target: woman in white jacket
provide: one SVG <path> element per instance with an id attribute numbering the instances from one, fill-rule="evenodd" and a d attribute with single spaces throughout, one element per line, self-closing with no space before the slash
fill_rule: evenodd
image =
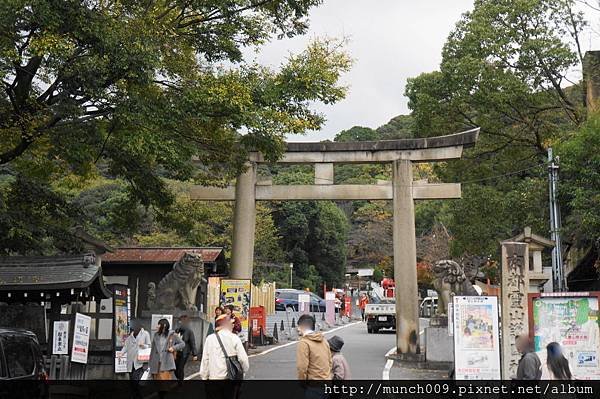
<path id="1" fill-rule="evenodd" d="M 219 337 L 229 358 L 236 355 L 245 375 L 249 368 L 249 363 L 247 354 L 239 337 L 232 332 L 233 326 L 233 321 L 228 315 L 224 314 L 217 317 L 215 324 L 215 333 L 207 336 L 203 347 L 203 351 L 200 369 L 200 376 L 202 380 L 228 380 L 227 365 L 224 352 L 218 339 Z M 211 398 L 236 398 L 238 392 L 239 384 L 232 383 L 230 384 L 206 384 L 207 396 Z"/>

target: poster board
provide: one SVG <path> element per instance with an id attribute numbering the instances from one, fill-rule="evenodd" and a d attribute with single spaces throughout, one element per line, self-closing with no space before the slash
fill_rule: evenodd
<path id="1" fill-rule="evenodd" d="M 600 368 L 599 364 L 600 348 L 600 328 L 598 323 L 600 296 L 600 292 L 559 292 L 557 293 L 537 293 L 528 295 L 529 305 L 529 322 L 530 334 L 534 341 L 534 348 L 542 363 L 545 364 L 547 355 L 546 346 L 551 342 L 556 342 L 560 344 L 564 355 L 567 359 L 574 378 L 583 380 L 600 379 Z"/>
<path id="2" fill-rule="evenodd" d="M 311 299 L 310 294 L 298 294 L 298 311 L 303 314 L 311 312 L 310 311 L 310 301 Z"/>
<path id="3" fill-rule="evenodd" d="M 454 330 L 455 374 L 457 380 L 501 380 L 498 309 L 497 297 L 473 296 L 455 296 L 453 300 Z"/>
<path id="4" fill-rule="evenodd" d="M 52 354 L 60 355 L 64 355 L 68 354 L 69 334 L 69 321 L 54 321 L 53 324 Z"/>
<path id="5" fill-rule="evenodd" d="M 71 362 L 87 364 L 89 349 L 89 341 L 91 322 L 91 317 L 80 313 L 76 313 L 75 318 L 73 337 L 71 356 Z"/>
<path id="6" fill-rule="evenodd" d="M 126 357 L 120 354 L 129 335 L 130 329 L 130 293 L 128 287 L 125 285 L 117 284 L 111 286 L 113 293 L 113 324 L 115 356 L 115 373 L 123 373 L 128 372 L 127 367 L 127 361 Z"/>
<path id="7" fill-rule="evenodd" d="M 249 317 L 249 312 L 251 301 L 251 281 L 248 279 L 222 279 L 220 283 L 220 306 L 233 305 L 235 310 L 234 313 L 240 320 L 242 329 L 239 335 L 242 341 L 247 341 L 248 337 Z"/>

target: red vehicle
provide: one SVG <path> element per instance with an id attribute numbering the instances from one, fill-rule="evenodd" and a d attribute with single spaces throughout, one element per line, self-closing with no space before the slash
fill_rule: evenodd
<path id="1" fill-rule="evenodd" d="M 384 296 L 387 298 L 394 298 L 395 294 L 395 283 L 393 279 L 388 278 L 384 278 L 381 282 L 381 285 L 384 291 Z"/>

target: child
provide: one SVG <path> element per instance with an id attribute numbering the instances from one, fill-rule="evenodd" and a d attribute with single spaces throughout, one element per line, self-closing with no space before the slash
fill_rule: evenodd
<path id="1" fill-rule="evenodd" d="M 351 375 L 349 366 L 344 356 L 341 352 L 344 342 L 342 338 L 338 336 L 332 336 L 328 341 L 330 349 L 332 356 L 332 380 L 351 380 Z"/>

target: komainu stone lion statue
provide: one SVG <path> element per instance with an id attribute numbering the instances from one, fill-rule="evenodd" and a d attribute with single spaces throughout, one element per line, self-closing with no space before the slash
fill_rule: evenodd
<path id="1" fill-rule="evenodd" d="M 470 280 L 461 266 L 456 262 L 452 260 L 440 260 L 434 264 L 432 269 L 434 273 L 435 277 L 433 281 L 433 285 L 438 294 L 437 316 L 446 315 L 448 305 L 451 301 L 451 295 L 476 296 L 479 294 L 475 290 Z"/>
<path id="2" fill-rule="evenodd" d="M 195 302 L 197 290 L 203 276 L 204 270 L 204 264 L 201 254 L 189 252 L 186 252 L 179 261 L 174 264 L 173 269 L 161 280 L 156 288 L 155 297 L 150 310 L 178 309 L 196 311 L 197 309 Z"/>

